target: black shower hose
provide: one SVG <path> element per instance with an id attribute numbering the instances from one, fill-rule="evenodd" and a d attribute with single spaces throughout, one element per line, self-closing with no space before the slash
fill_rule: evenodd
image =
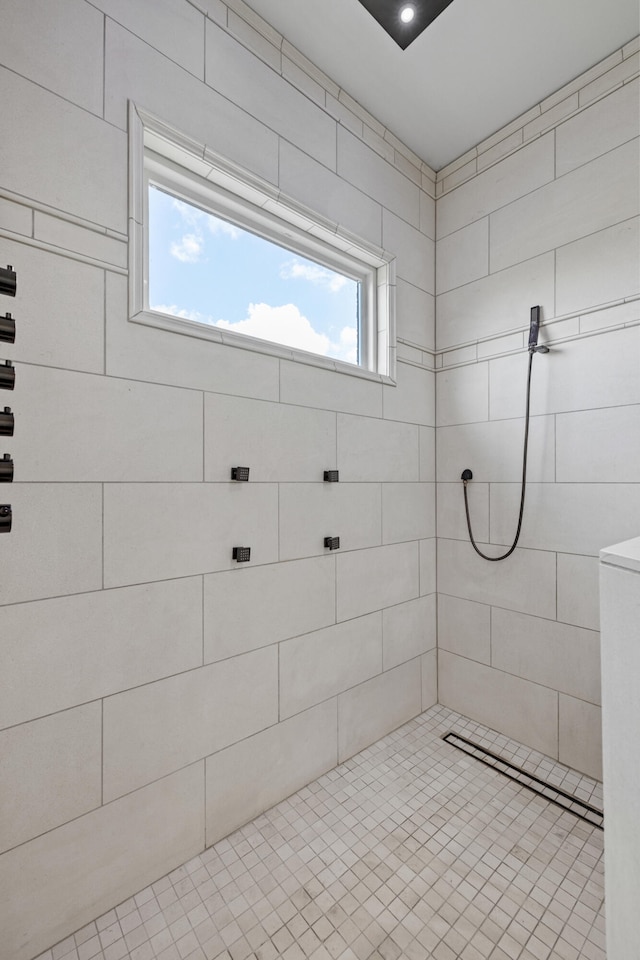
<path id="1" fill-rule="evenodd" d="M 525 498 L 530 411 L 530 396 L 532 365 L 534 350 L 530 349 L 529 354 L 526 397 L 525 426 L 524 439 L 520 507 L 517 528 L 514 540 L 507 552 L 499 556 L 489 556 L 482 552 L 475 541 L 472 531 L 469 508 L 467 490 L 468 480 L 463 478 L 463 485 L 465 508 L 468 531 L 471 544 L 478 555 L 487 561 L 496 562 L 506 559 L 514 552 L 520 536 L 522 526 Z"/>

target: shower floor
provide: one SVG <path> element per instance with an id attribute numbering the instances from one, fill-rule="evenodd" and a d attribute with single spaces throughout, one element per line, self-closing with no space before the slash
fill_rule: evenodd
<path id="1" fill-rule="evenodd" d="M 444 707 L 435 706 L 41 955 L 37 960 L 306 960 L 548 960 L 605 960 L 603 866 L 603 832 L 508 779 L 439 739 L 452 729 L 595 806 L 602 808 L 601 785 Z"/>

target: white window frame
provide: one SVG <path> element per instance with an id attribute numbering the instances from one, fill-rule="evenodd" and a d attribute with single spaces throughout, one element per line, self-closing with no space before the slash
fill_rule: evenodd
<path id="1" fill-rule="evenodd" d="M 130 155 L 129 320 L 181 334 L 272 355 L 388 383 L 395 383 L 395 258 L 285 196 L 275 187 L 219 156 L 130 102 L 129 121 Z M 149 308 L 148 219 L 148 190 L 150 182 L 179 198 L 359 282 L 360 290 L 359 365 L 153 310 Z"/>

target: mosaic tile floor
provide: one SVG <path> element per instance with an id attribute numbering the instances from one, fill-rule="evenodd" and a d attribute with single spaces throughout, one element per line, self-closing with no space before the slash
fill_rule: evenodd
<path id="1" fill-rule="evenodd" d="M 42 960 L 402 960 L 605 960 L 603 898 L 603 832 L 505 778 L 439 739 L 452 729 L 601 808 L 601 785 L 441 706 L 436 706 L 316 781 L 40 956 Z"/>

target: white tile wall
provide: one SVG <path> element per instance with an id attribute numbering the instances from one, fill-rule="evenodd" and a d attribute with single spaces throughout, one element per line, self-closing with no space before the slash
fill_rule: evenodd
<path id="1" fill-rule="evenodd" d="M 640 404 L 557 415 L 557 481 L 562 482 L 602 483 L 623 484 L 636 482 L 640 474 L 640 443 L 629 442 L 629 438 L 640 437 Z M 594 457 L 594 450 L 598 451 L 598 457 Z"/>
<path id="2" fill-rule="evenodd" d="M 520 327 L 528 329 L 530 306 L 541 305 L 543 319 L 552 318 L 555 314 L 554 294 L 555 260 L 553 253 L 547 253 L 442 294 L 437 297 L 437 348 L 442 349 L 483 337 L 493 337 L 505 331 Z"/>
<path id="3" fill-rule="evenodd" d="M 4 68 L 0 68 L 0 81 L 5 99 L 4 119 L 7 129 L 22 131 L 20 136 L 6 139 L 3 145 L 3 188 L 100 225 L 125 233 L 126 228 L 127 164 L 127 135 L 71 103 Z M 27 117 L 37 118 L 37 122 L 25 123 Z M 96 182 L 101 184 L 101 190 L 94 189 Z"/>
<path id="4" fill-rule="evenodd" d="M 382 613 L 383 645 L 383 669 L 387 670 L 436 648 L 436 594 L 430 595 L 387 608 Z"/>
<path id="5" fill-rule="evenodd" d="M 458 482 L 439 482 L 437 486 L 437 529 L 438 537 L 450 539 L 468 540 L 468 533 L 464 501 L 464 489 L 459 477 L 466 463 L 462 463 L 458 472 Z M 477 542 L 487 542 L 489 538 L 489 484 L 473 480 L 467 487 L 467 497 L 473 533 Z"/>
<path id="6" fill-rule="evenodd" d="M 280 560 L 289 560 L 326 553 L 323 540 L 328 536 L 340 536 L 340 550 L 352 550 L 379 545 L 384 528 L 381 532 L 381 489 L 379 484 L 371 483 L 359 484 L 339 483 L 279 484 L 279 532 Z"/>
<path id="7" fill-rule="evenodd" d="M 558 757 L 558 693 L 550 689 L 502 672 L 482 664 L 442 650 L 439 654 L 439 702 L 454 709 L 464 709 L 464 714 L 506 734 L 518 738 L 551 757 Z"/>
<path id="8" fill-rule="evenodd" d="M 489 273 L 489 220 L 485 217 L 467 226 L 463 227 L 439 241 L 436 262 L 436 287 L 439 294 L 471 282 Z M 492 269 L 499 269 L 500 265 L 492 263 Z"/>
<path id="9" fill-rule="evenodd" d="M 417 597 L 419 593 L 419 561 L 418 546 L 414 541 L 346 553 L 337 556 L 337 621 L 345 620 Z"/>
<path id="10" fill-rule="evenodd" d="M 550 133 L 544 136 L 450 192 L 439 201 L 437 218 L 438 240 L 483 217 L 554 179 L 554 135 Z"/>
<path id="11" fill-rule="evenodd" d="M 103 736 L 104 766 L 103 790 L 105 802 L 111 800 L 196 761 L 277 722 L 278 697 L 277 650 L 272 647 L 194 670 L 104 699 Z"/>
<path id="12" fill-rule="evenodd" d="M 342 762 L 380 737 L 383 730 L 391 731 L 418 714 L 422 708 L 422 682 L 420 657 L 385 672 L 380 675 L 345 692 L 338 697 L 338 761 Z"/>
<path id="13" fill-rule="evenodd" d="M 217 661 L 327 626 L 335 621 L 335 556 L 323 556 L 287 563 L 268 564 L 260 567 L 242 566 L 237 569 L 206 576 L 204 580 L 204 652 L 205 662 Z"/>
<path id="14" fill-rule="evenodd" d="M 250 546 L 252 563 L 270 563 L 278 559 L 277 484 L 235 484 L 230 480 L 228 484 L 128 484 L 106 484 L 104 492 L 104 528 L 105 586 L 115 586 L 181 577 L 230 568 L 236 564 L 232 559 L 233 546 Z"/>
<path id="15" fill-rule="evenodd" d="M 438 597 L 438 648 L 468 659 L 479 661 L 488 665 L 491 661 L 491 606 L 466 600 L 440 593 Z"/>
<path id="16" fill-rule="evenodd" d="M 572 765 L 598 780 L 602 779 L 602 720 L 600 708 L 588 702 L 561 694 L 559 698 L 559 760 L 564 763 L 569 757 Z"/>
<path id="17" fill-rule="evenodd" d="M 419 471 L 418 427 L 410 424 L 340 414 L 337 421 L 338 433 L 338 464 L 341 480 L 353 482 L 362 481 L 401 482 L 418 481 Z"/>
<path id="18" fill-rule="evenodd" d="M 396 288 L 397 333 L 398 337 L 429 349 L 433 350 L 435 343 L 435 302 L 433 296 L 398 277 Z"/>
<path id="19" fill-rule="evenodd" d="M 434 372 L 404 363 L 399 362 L 397 366 L 397 382 L 395 386 L 383 385 L 383 404 L 384 418 L 406 422 L 420 423 L 426 425 L 435 425 Z"/>
<path id="20" fill-rule="evenodd" d="M 551 619 L 555 616 L 555 554 L 538 549 L 530 550 L 517 549 L 512 555 L 508 564 L 500 565 L 484 561 L 475 554 L 469 543 L 445 539 L 438 539 L 438 590 L 443 593 Z M 497 554 L 505 551 L 487 546 L 487 550 Z"/>
<path id="21" fill-rule="evenodd" d="M 28 481 L 194 481 L 202 478 L 202 395 L 196 392 L 107 377 L 23 364 L 20 368 L 12 401 L 19 416 L 19 425 L 11 444 L 16 464 L 16 479 Z"/>
<path id="22" fill-rule="evenodd" d="M 223 837 L 337 764 L 337 700 L 333 698 L 206 758 L 206 841 L 208 845 Z M 301 743 L 305 744 L 305 750 L 298 749 Z"/>
<path id="23" fill-rule="evenodd" d="M 2 239 L 3 253 L 7 262 L 13 265 L 19 276 L 16 295 L 10 310 L 20 321 L 15 345 L 3 345 L 3 356 L 12 359 L 19 356 L 22 363 L 32 363 L 100 373 L 104 370 L 104 272 L 98 268 L 87 265 L 62 255 L 57 256 L 36 248 Z M 16 207 L 26 211 L 27 207 Z"/>
<path id="24" fill-rule="evenodd" d="M 532 484 L 527 489 L 525 513 L 520 544 L 538 549 L 596 556 L 601 548 L 612 542 L 619 542 L 634 525 L 633 518 L 640 517 L 640 487 L 636 484 L 557 483 L 553 484 Z M 513 518 L 517 517 L 520 492 L 519 484 L 494 484 L 491 488 L 491 536 L 495 543 L 510 543 L 512 538 Z"/>
<path id="25" fill-rule="evenodd" d="M 430 539 L 420 541 L 419 546 L 419 564 L 420 596 L 426 596 L 436 591 L 436 537 Z"/>
<path id="26" fill-rule="evenodd" d="M 203 766 L 200 762 L 75 820 L 0 857 L 0 901 L 3 906 L 3 949 L 12 960 L 28 960 L 55 943 L 202 850 L 204 845 Z"/>
<path id="27" fill-rule="evenodd" d="M 0 763 L 3 786 L 0 796 L 0 851 L 7 850 L 48 831 L 101 805 L 101 742 L 102 720 L 100 703 L 92 703 L 0 732 Z"/>
<path id="28" fill-rule="evenodd" d="M 2 538 L 3 573 L 0 588 L 0 603 L 6 604 L 102 589 L 102 490 L 99 484 L 40 483 L 36 484 L 14 482 L 5 501 L 13 506 L 13 524 L 11 534 Z"/>
<path id="29" fill-rule="evenodd" d="M 491 617 L 491 665 L 498 669 L 595 704 L 600 702 L 599 658 L 600 654 L 599 635 L 594 631 L 525 615 L 511 611 L 494 608 Z"/>
<path id="30" fill-rule="evenodd" d="M 378 612 L 326 628 L 322 630 L 286 641 L 279 646 L 280 719 L 284 719 L 305 710 L 381 673 L 382 669 L 382 614 Z"/>
<path id="31" fill-rule="evenodd" d="M 209 86 L 205 85 L 111 20 L 107 20 L 105 50 L 105 120 L 123 129 L 127 129 L 127 108 L 129 98 L 199 142 L 205 142 L 214 152 L 225 156 L 271 182 L 277 182 L 278 160 L 278 137 L 268 126 Z M 205 41 L 200 37 L 201 51 Z"/>
<path id="32" fill-rule="evenodd" d="M 340 124 L 337 133 L 338 154 L 337 159 L 337 174 L 369 196 L 378 199 L 383 206 L 414 227 L 418 227 L 420 206 L 419 201 L 420 191 L 416 184 L 403 175 Z"/>
<path id="33" fill-rule="evenodd" d="M 295 363 L 287 360 L 280 360 L 280 398 L 282 402 L 366 416 L 378 417 L 382 416 L 382 384 L 362 379 L 345 374 L 337 374 L 324 369 Z"/>
<path id="34" fill-rule="evenodd" d="M 487 363 L 480 363 L 461 368 L 441 371 L 436 378 L 436 399 L 437 423 L 439 427 L 456 424 L 487 420 L 489 406 L 489 367 Z"/>
<path id="35" fill-rule="evenodd" d="M 435 294 L 434 259 L 434 242 L 404 220 L 387 210 L 383 210 L 382 225 L 382 245 L 385 250 L 392 251 L 398 259 L 397 266 L 397 276 L 430 294 Z"/>
<path id="36" fill-rule="evenodd" d="M 104 19 L 96 8 L 80 0 L 62 0 L 54 5 L 44 0 L 36 0 L 26 6 L 17 0 L 8 0 L 3 5 L 3 28 L 0 37 L 0 61 L 10 69 L 45 88 L 97 115 L 102 116 Z M 49 55 L 53 48 L 55 56 Z"/>
<path id="37" fill-rule="evenodd" d="M 425 539 L 435 536 L 435 483 L 387 483 L 382 485 L 382 543 L 391 543 L 418 539 Z"/>
<path id="38" fill-rule="evenodd" d="M 522 457 L 524 437 L 524 419 L 497 420 L 456 426 L 441 427 L 437 433 L 437 456 L 438 480 L 444 482 L 459 481 L 462 469 L 468 467 L 472 469 L 474 482 L 496 482 L 519 481 L 522 473 Z M 554 417 L 531 417 L 529 426 L 528 479 L 532 482 L 552 482 L 555 478 L 555 468 Z"/>
<path id="39" fill-rule="evenodd" d="M 301 149 L 330 169 L 336 169 L 336 122 L 304 95 L 252 54 L 216 24 L 207 19 L 206 28 L 206 84 L 250 114 L 256 113 L 256 90 L 260 91 L 260 119 L 263 124 Z"/>
<path id="40" fill-rule="evenodd" d="M 638 162 L 638 141 L 636 140 L 615 149 L 516 201 L 491 215 L 490 263 L 492 271 L 499 270 L 637 215 L 640 189 L 637 176 Z M 476 257 L 470 260 L 476 270 Z M 588 195 L 589 203 L 583 202 Z"/>
<path id="41" fill-rule="evenodd" d="M 169 0 L 143 0 L 133 6 L 125 0 L 98 0 L 96 6 L 104 12 L 108 18 L 114 20 L 139 37 L 143 37 L 148 44 L 202 80 L 204 76 L 203 31 L 203 16 L 193 6 L 186 4 L 176 4 Z"/>
<path id="42" fill-rule="evenodd" d="M 558 553 L 557 558 L 557 616 L 559 621 L 573 624 L 595 630 L 599 630 L 599 621 L 598 562 L 596 558 L 570 554 Z"/>
<path id="43" fill-rule="evenodd" d="M 0 728 L 26 721 L 196 667 L 202 663 L 202 578 L 191 578 L 120 589 L 94 592 L 31 603 L 0 606 L 0 634 L 3 638 L 2 693 L 0 700 Z"/>
<path id="44" fill-rule="evenodd" d="M 621 87 L 558 126 L 556 133 L 556 175 L 561 176 L 580 165 L 584 164 L 626 142 L 639 133 L 640 81 L 635 80 Z"/>
<path id="45" fill-rule="evenodd" d="M 636 217 L 562 247 L 556 251 L 557 313 L 564 314 L 631 296 L 637 295 L 640 291 L 640 272 L 638 268 L 638 252 L 640 248 L 640 221 Z"/>
<path id="46" fill-rule="evenodd" d="M 324 470 L 336 468 L 336 415 L 324 410 L 316 410 L 276 403 L 261 402 L 235 397 L 207 394 L 205 398 L 205 479 L 212 481 L 229 481 L 232 466 L 242 465 L 250 466 L 250 481 L 284 481 L 297 482 L 322 481 Z"/>

